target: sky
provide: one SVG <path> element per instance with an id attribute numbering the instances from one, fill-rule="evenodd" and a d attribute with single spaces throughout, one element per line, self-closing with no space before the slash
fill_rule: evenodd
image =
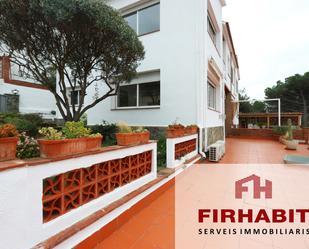
<path id="1" fill-rule="evenodd" d="M 294 74 L 302 74 L 309 71 L 309 0 L 226 0 L 227 4 L 224 8 L 223 15 L 224 20 L 229 22 L 237 55 L 239 60 L 240 74 L 241 79 L 239 84 L 240 88 L 246 88 L 247 94 L 253 99 L 264 99 L 264 89 L 271 86 L 275 85 L 278 80 L 282 80 Z"/>

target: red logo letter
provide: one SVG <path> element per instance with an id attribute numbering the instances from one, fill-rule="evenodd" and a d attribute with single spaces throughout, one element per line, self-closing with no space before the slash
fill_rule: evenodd
<path id="1" fill-rule="evenodd" d="M 243 185 L 246 183 L 253 181 L 254 191 L 254 199 L 260 199 L 261 197 L 261 193 L 264 192 L 265 194 L 266 199 L 271 199 L 272 197 L 272 182 L 268 180 L 266 180 L 265 186 L 261 186 L 261 178 L 255 175 L 252 175 L 248 177 L 238 181 L 235 184 L 235 198 L 238 199 L 242 199 L 242 193 L 244 192 L 248 192 L 248 187 Z"/>

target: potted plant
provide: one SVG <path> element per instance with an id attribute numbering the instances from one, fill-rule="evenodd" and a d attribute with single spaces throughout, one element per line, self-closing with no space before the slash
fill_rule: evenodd
<path id="1" fill-rule="evenodd" d="M 286 126 L 282 126 L 280 127 L 274 127 L 273 130 L 275 133 L 279 135 L 279 142 L 283 144 L 286 144 L 287 138 L 288 127 Z"/>
<path id="2" fill-rule="evenodd" d="M 0 127 L 0 161 L 16 159 L 16 148 L 18 140 L 18 132 L 15 126 L 11 124 L 6 124 L 1 126 Z"/>
<path id="3" fill-rule="evenodd" d="M 285 145 L 286 143 L 286 149 L 291 150 L 296 150 L 299 142 L 298 141 L 293 139 L 293 131 L 292 120 L 290 119 L 288 119 L 288 129 L 287 131 Z"/>
<path id="4" fill-rule="evenodd" d="M 170 138 L 174 138 L 181 137 L 185 135 L 185 128 L 184 126 L 180 124 L 175 123 L 173 124 L 168 126 L 167 133 L 167 137 Z"/>
<path id="5" fill-rule="evenodd" d="M 123 122 L 121 122 L 117 124 L 118 132 L 116 135 L 117 145 L 122 146 L 132 146 L 146 143 L 149 141 L 150 137 L 150 132 L 143 128 L 144 127 L 139 127 L 135 129 L 134 129 Z"/>
<path id="6" fill-rule="evenodd" d="M 198 126 L 196 125 L 188 125 L 190 126 L 186 126 L 185 129 L 185 134 L 191 135 L 192 134 L 196 134 L 198 131 Z"/>
<path id="7" fill-rule="evenodd" d="M 46 158 L 52 158 L 71 155 L 79 154 L 95 150 L 97 150 L 101 147 L 103 138 L 101 134 L 91 134 L 91 129 L 84 127 L 84 122 L 66 122 L 64 126 L 60 132 L 51 127 L 43 128 L 38 132 L 44 137 L 38 140 L 40 148 L 41 157 Z"/>

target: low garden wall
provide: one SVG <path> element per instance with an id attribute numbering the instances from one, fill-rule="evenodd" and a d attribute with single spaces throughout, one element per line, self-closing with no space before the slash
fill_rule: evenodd
<path id="1" fill-rule="evenodd" d="M 185 162 L 185 161 L 190 159 L 194 157 L 198 154 L 198 135 L 196 134 L 192 134 L 194 135 L 190 135 L 174 138 L 167 138 L 166 142 L 167 156 L 166 154 L 167 160 L 167 168 L 175 168 Z"/>
<path id="2" fill-rule="evenodd" d="M 228 135 L 231 137 L 237 137 L 256 138 L 260 138 L 277 140 L 278 141 L 280 135 L 276 133 L 271 129 L 257 129 L 237 128 L 231 128 Z M 303 128 L 298 130 L 294 130 L 293 133 L 294 139 L 304 141 L 308 143 L 309 135 L 309 128 Z"/>
<path id="3" fill-rule="evenodd" d="M 0 248 L 16 249 L 21 248 L 30 248 L 54 235 L 112 203 L 157 178 L 157 164 L 156 159 L 157 147 L 155 142 L 142 145 L 131 147 L 118 147 L 105 149 L 82 156 L 68 157 L 59 159 L 39 159 L 27 161 L 6 162 L 6 167 L 0 167 L 0 220 Z"/>

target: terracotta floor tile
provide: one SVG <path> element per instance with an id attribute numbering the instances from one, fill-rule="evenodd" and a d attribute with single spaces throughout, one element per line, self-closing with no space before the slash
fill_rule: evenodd
<path id="1" fill-rule="evenodd" d="M 266 249 L 288 249 L 292 248 L 299 249 L 309 248 L 309 239 L 301 239 L 291 247 L 289 243 L 277 237 L 276 239 L 267 236 L 262 241 L 252 236 L 243 237 L 239 236 L 231 237 L 227 236 L 219 239 L 205 235 L 195 240 L 188 240 L 186 228 L 191 228 L 190 232 L 196 233 L 196 209 L 200 207 L 214 208 L 219 207 L 240 208 L 265 209 L 297 207 L 304 208 L 309 206 L 309 196 L 302 193 L 309 193 L 309 168 L 282 165 L 284 155 L 291 154 L 309 155 L 308 146 L 300 145 L 297 151 L 286 151 L 283 145 L 275 141 L 265 140 L 235 139 L 227 139 L 226 149 L 227 153 L 219 164 L 214 164 L 204 161 L 188 169 L 176 178 L 176 186 L 170 188 L 159 196 L 147 206 L 133 216 L 109 237 L 100 243 L 96 249 L 175 249 L 175 238 L 177 249 Z M 270 178 L 273 182 L 273 190 L 274 200 L 255 200 L 246 195 L 243 200 L 234 200 L 234 182 L 254 173 L 264 178 Z M 184 199 L 180 203 L 176 194 L 180 192 Z M 220 225 L 206 224 L 206 228 L 220 227 Z M 294 189 L 301 189 L 298 194 Z M 231 225 L 225 224 L 226 229 Z M 178 184 L 180 178 L 182 184 Z"/>

